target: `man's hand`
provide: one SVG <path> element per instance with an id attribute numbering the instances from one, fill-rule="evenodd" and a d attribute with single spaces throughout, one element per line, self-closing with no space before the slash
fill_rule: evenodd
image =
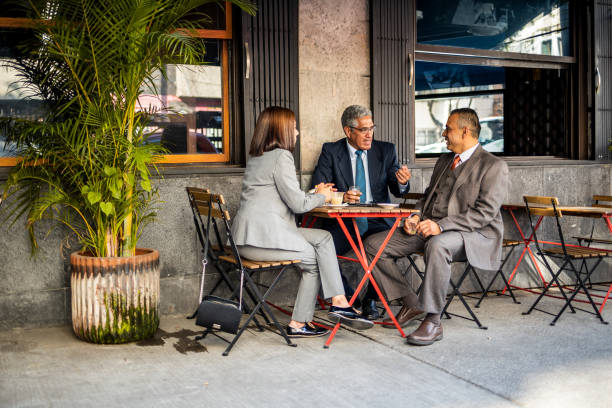
<path id="1" fill-rule="evenodd" d="M 416 232 L 424 238 L 431 236 L 439 235 L 441 233 L 439 225 L 435 222 L 431 220 L 424 220 L 418 224 L 416 228 Z"/>
<path id="2" fill-rule="evenodd" d="M 363 194 L 359 191 L 355 190 L 350 190 L 346 192 L 345 193 L 343 199 L 344 202 L 351 203 L 356 203 L 360 202 L 360 196 Z"/>
<path id="3" fill-rule="evenodd" d="M 407 184 L 411 177 L 411 173 L 409 169 L 408 169 L 406 165 L 402 165 L 400 169 L 395 173 L 397 179 L 399 183 L 403 185 Z"/>
<path id="4" fill-rule="evenodd" d="M 403 227 L 404 232 L 408 234 L 408 235 L 412 235 L 416 234 L 417 230 L 417 226 L 420 220 L 420 218 L 418 215 L 414 215 L 410 217 L 405 219 Z"/>

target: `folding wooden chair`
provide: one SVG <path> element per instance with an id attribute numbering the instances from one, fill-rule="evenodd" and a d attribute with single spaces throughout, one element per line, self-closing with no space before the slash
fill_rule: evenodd
<path id="1" fill-rule="evenodd" d="M 584 236 L 574 236 L 573 238 L 577 240 L 580 246 L 583 246 L 583 242 L 586 244 L 585 246 L 589 247 L 591 243 L 602 244 L 612 244 L 612 240 L 593 237 L 595 228 L 595 218 L 592 223 L 590 235 L 586 237 Z M 604 195 L 594 195 L 592 199 L 592 207 L 607 208 L 612 208 L 612 196 Z"/>
<path id="2" fill-rule="evenodd" d="M 194 224 L 199 242 L 201 246 L 202 257 L 207 259 L 208 264 L 213 266 L 219 273 L 219 277 L 207 295 L 214 295 L 224 283 L 231 293 L 237 292 L 237 288 L 230 276 L 230 272 L 235 269 L 219 259 L 219 255 L 224 255 L 231 252 L 230 248 L 223 244 L 219 227 L 215 218 L 208 218 L 208 208 L 209 202 L 200 200 L 202 197 L 206 198 L 210 190 L 194 187 L 186 187 L 187 194 L 192 212 Z M 255 302 L 255 297 L 248 286 L 245 292 L 252 302 Z M 211 242 L 209 238 L 208 250 L 205 250 L 206 246 L 206 237 L 210 237 L 212 232 L 217 242 Z M 253 319 L 259 331 L 265 330 L 257 318 Z M 265 313 L 260 313 L 268 325 L 271 323 Z M 250 313 L 250 307 L 246 303 L 242 305 L 246 312 Z M 197 314 L 197 307 L 193 314 L 187 317 L 192 320 Z M 203 217 L 208 221 L 205 224 Z M 204 282 L 200 282 L 203 288 Z"/>
<path id="3" fill-rule="evenodd" d="M 612 245 L 612 240 L 608 239 L 594 237 L 596 219 L 593 219 L 589 236 L 574 236 L 573 238 L 577 240 L 579 245 L 583 246 L 590 247 L 594 244 L 598 246 L 605 245 Z M 592 199 L 592 207 L 607 208 L 612 208 L 612 196 L 604 195 L 594 195 Z M 606 302 L 612 293 L 612 283 L 608 286 L 607 290 L 595 289 L 589 278 L 588 283 L 591 290 L 599 292 L 607 292 L 604 296 L 592 294 L 595 296 L 603 299 L 599 311 L 602 312 Z M 588 268 L 586 261 L 583 261 L 581 265 L 581 272 Z"/>
<path id="4" fill-rule="evenodd" d="M 516 299 L 514 295 L 506 277 L 503 271 L 504 266 L 510 258 L 515 248 L 521 244 L 521 241 L 504 239 L 502 244 L 502 248 L 511 248 L 506 254 L 499 269 L 496 272 L 479 299 L 474 308 L 479 308 L 481 303 L 488 294 L 489 291 L 498 276 L 500 277 L 504 283 L 504 289 L 507 289 L 514 303 L 521 304 Z M 499 296 L 503 295 L 502 291 L 497 291 L 497 295 Z"/>
<path id="5" fill-rule="evenodd" d="M 219 243 L 229 242 L 227 253 L 218 255 L 219 262 L 226 265 L 244 275 L 244 290 L 251 293 L 254 303 L 246 321 L 241 325 L 236 335 L 229 341 L 206 328 L 201 335 L 195 340 L 204 339 L 209 332 L 229 343 L 222 355 L 227 356 L 255 316 L 261 310 L 289 346 L 296 346 L 289 338 L 270 309 L 266 301 L 283 276 L 286 270 L 291 267 L 299 267 L 299 260 L 277 261 L 268 261 L 264 262 L 252 261 L 241 257 L 232 236 L 229 223 L 230 219 L 223 196 L 219 194 L 213 194 L 202 191 L 190 190 L 189 194 L 198 209 L 197 219 L 201 220 L 201 215 L 206 215 L 209 220 L 219 220 L 223 223 L 224 232 L 215 227 L 215 233 L 219 234 L 217 238 Z M 264 294 L 261 294 L 255 281 L 256 274 L 271 272 L 276 274 Z M 240 284 L 239 287 L 235 287 L 229 300 L 237 299 L 240 292 Z M 210 238 L 210 227 L 204 236 L 205 247 Z M 208 219 L 206 225 L 210 225 Z"/>
<path id="6" fill-rule="evenodd" d="M 585 283 L 596 269 L 604 258 L 610 255 L 610 253 L 599 249 L 579 246 L 570 246 L 566 245 L 560 220 L 563 214 L 558 208 L 559 204 L 557 197 L 535 196 L 523 196 L 538 253 L 552 277 L 536 300 L 525 314 L 529 314 L 534 309 L 555 316 L 550 325 L 554 325 L 559 318 L 568 307 L 574 314 L 576 308 L 572 306 L 572 302 L 578 293 L 583 293 L 593 308 L 595 312 L 579 309 L 586 312 L 595 314 L 603 324 L 607 324 L 600 313 Z M 554 216 L 561 246 L 553 246 L 545 248 L 541 247 L 534 229 L 533 215 L 538 216 Z M 559 289 L 565 301 L 564 305 L 556 315 L 535 307 L 553 285 Z M 575 285 L 569 298 L 563 285 L 558 278 L 563 271 L 571 271 L 575 278 Z M 584 280 L 580 271 L 573 262 L 586 260 L 587 258 L 595 260 L 595 264 L 586 271 Z M 555 273 L 546 257 L 560 260 L 561 265 Z"/>

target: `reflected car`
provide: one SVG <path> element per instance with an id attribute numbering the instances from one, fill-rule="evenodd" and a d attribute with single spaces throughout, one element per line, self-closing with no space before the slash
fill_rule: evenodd
<path id="1" fill-rule="evenodd" d="M 479 142 L 486 151 L 497 153 L 504 153 L 504 141 L 503 120 L 503 116 L 497 116 L 495 117 L 487 117 L 481 120 L 481 131 L 479 137 Z M 446 153 L 449 151 L 446 147 L 446 142 L 443 141 L 415 147 L 415 154 L 425 154 Z"/>

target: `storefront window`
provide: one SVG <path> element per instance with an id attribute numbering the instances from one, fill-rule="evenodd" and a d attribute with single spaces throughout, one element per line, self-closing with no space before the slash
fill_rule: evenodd
<path id="1" fill-rule="evenodd" d="M 464 0 L 443 0 L 437 1 L 417 0 L 417 42 L 421 44 L 449 46 L 552 56 L 570 56 L 569 0 L 538 0 L 526 2 L 519 0 L 492 0 L 486 1 Z"/>
<path id="2" fill-rule="evenodd" d="M 430 155 L 448 152 L 442 134 L 449 114 L 453 109 L 467 107 L 474 109 L 479 113 L 482 129 L 478 140 L 486 150 L 496 153 L 504 153 L 504 147 L 503 94 L 505 86 L 505 69 L 497 67 L 478 66 L 417 61 L 415 65 L 415 136 L 415 152 L 417 156 L 424 157 Z"/>

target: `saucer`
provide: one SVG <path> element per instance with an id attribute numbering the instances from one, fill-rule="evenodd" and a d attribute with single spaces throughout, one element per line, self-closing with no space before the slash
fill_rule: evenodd
<path id="1" fill-rule="evenodd" d="M 324 206 L 326 207 L 339 208 L 348 206 L 348 203 L 344 203 L 337 205 L 336 205 L 329 203 L 325 203 Z"/>
<path id="2" fill-rule="evenodd" d="M 395 203 L 377 203 L 377 206 L 386 209 L 391 209 L 399 207 L 399 204 Z"/>

